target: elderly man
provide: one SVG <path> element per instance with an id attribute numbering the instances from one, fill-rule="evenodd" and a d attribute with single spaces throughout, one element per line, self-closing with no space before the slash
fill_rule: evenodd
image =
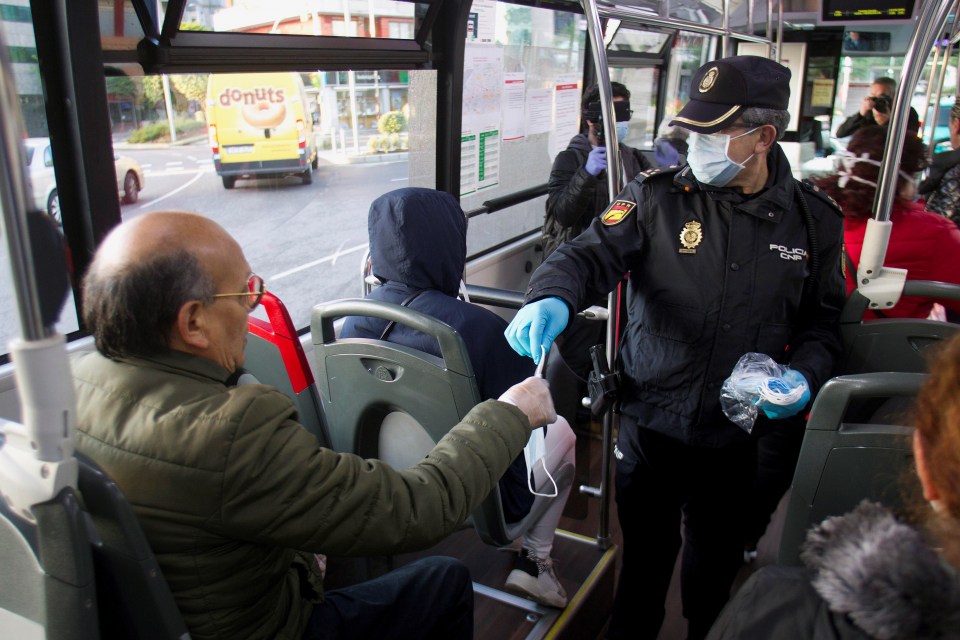
<path id="1" fill-rule="evenodd" d="M 741 563 L 743 544 L 741 526 L 751 493 L 756 435 L 787 425 L 771 422 L 799 414 L 830 374 L 840 343 L 837 323 L 845 292 L 840 269 L 841 214 L 821 192 L 795 182 L 788 161 L 777 144 L 788 121 L 789 69 L 775 62 L 755 56 L 738 56 L 707 63 L 693 75 L 689 101 L 670 123 L 691 130 L 687 166 L 640 173 L 585 233 L 561 246 L 532 276 L 526 303 L 505 333 L 517 352 L 537 358 L 587 301 L 612 289 L 629 272 L 628 317 L 618 358 L 622 368 L 621 419 L 615 453 L 618 514 L 624 536 L 624 557 L 609 635 L 614 638 L 656 638 L 664 615 L 663 604 L 680 544 L 678 525 L 683 517 L 682 601 L 691 639 L 704 637 L 729 595 L 731 583 Z M 758 351 L 792 368 L 777 384 L 797 392 L 790 404 L 761 403 L 764 415 L 749 434 L 725 417 L 720 404 L 720 389 L 742 355 Z"/>
<path id="2" fill-rule="evenodd" d="M 325 450 L 298 423 L 289 398 L 268 386 L 232 384 L 244 358 L 248 313 L 258 305 L 264 282 L 251 271 L 238 244 L 216 223 L 191 213 L 153 213 L 115 228 L 99 249 L 84 284 L 84 321 L 96 339 L 97 352 L 84 355 L 72 363 L 78 397 L 79 449 L 97 461 L 118 484 L 134 508 L 194 639 L 276 638 L 470 637 L 472 633 L 472 594 L 466 569 L 455 560 L 435 558 L 415 563 L 367 583 L 323 594 L 313 553 L 344 555 L 390 554 L 428 547 L 455 529 L 482 500 L 528 439 L 530 428 L 556 419 L 547 389 L 541 380 L 530 378 L 495 399 L 478 405 L 418 465 L 399 472 L 380 462 Z"/>

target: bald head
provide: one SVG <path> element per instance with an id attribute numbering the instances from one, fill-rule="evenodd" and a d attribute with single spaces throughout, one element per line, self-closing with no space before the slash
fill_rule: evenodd
<path id="1" fill-rule="evenodd" d="M 209 219 L 194 213 L 177 211 L 149 213 L 122 224 L 112 231 L 98 249 L 92 268 L 100 269 L 104 273 L 110 273 L 149 259 L 187 251 L 203 263 L 217 259 L 217 254 L 232 251 L 240 251 L 240 247 L 221 226 Z"/>
<path id="2" fill-rule="evenodd" d="M 95 338 L 98 350 L 109 357 L 153 354 L 175 346 L 177 317 L 184 305 L 193 302 L 210 302 L 218 289 L 231 286 L 237 270 L 247 268 L 241 248 L 221 226 L 203 216 L 186 212 L 155 212 L 138 217 L 115 228 L 100 246 L 84 282 L 83 293 L 83 320 Z"/>

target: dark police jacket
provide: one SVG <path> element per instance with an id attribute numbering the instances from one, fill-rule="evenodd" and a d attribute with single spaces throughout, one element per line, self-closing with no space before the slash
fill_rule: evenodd
<path id="1" fill-rule="evenodd" d="M 534 273 L 526 298 L 527 302 L 550 296 L 562 298 L 572 310 L 582 310 L 585 302 L 611 290 L 624 274 L 629 274 L 628 318 L 620 351 L 624 382 L 620 408 L 644 426 L 690 444 L 720 447 L 748 436 L 724 417 L 719 404 L 720 388 L 743 353 L 760 352 L 803 373 L 815 393 L 829 377 L 840 346 L 838 319 L 845 295 L 841 266 L 842 216 L 826 195 L 809 185 L 801 188 L 815 224 L 821 267 L 812 291 L 805 291 L 810 245 L 789 165 L 778 145 L 768 153 L 769 180 L 764 191 L 749 198 L 732 189 L 711 187 L 697 182 L 689 168 L 646 171 L 629 184 L 610 208 L 581 235 L 562 246 Z"/>

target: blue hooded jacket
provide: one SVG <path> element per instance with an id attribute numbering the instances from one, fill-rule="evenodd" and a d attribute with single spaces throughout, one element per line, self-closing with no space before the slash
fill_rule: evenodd
<path id="1" fill-rule="evenodd" d="M 448 193 L 422 188 L 403 188 L 388 193 L 376 199 L 371 205 L 368 218 L 368 236 L 373 274 L 384 284 L 369 294 L 368 298 L 398 304 L 416 295 L 406 306 L 436 318 L 451 326 L 463 336 L 482 399 L 496 399 L 511 386 L 532 375 L 535 369 L 532 360 L 520 356 L 510 348 L 503 334 L 508 323 L 488 309 L 459 300 L 457 296 L 466 261 L 466 219 L 456 199 Z M 533 496 L 527 488 L 525 463 L 522 455 L 516 459 L 499 482 L 506 521 L 515 522 L 524 517 L 532 505 Z M 397 323 L 388 335 L 388 341 L 411 347 L 439 357 L 439 346 L 434 338 Z M 387 321 L 366 317 L 347 317 L 339 337 L 379 339 L 387 325 Z"/>

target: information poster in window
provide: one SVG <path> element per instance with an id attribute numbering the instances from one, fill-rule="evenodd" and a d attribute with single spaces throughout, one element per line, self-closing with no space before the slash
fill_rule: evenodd
<path id="1" fill-rule="evenodd" d="M 467 195 L 476 191 L 499 184 L 501 112 L 503 88 L 503 50 L 498 46 L 467 43 L 465 48 L 461 151 L 461 195 Z"/>
<path id="2" fill-rule="evenodd" d="M 474 0 L 467 18 L 467 42 L 473 42 L 481 44 L 494 44 L 496 29 L 496 0 Z"/>
<path id="3" fill-rule="evenodd" d="M 502 137 L 504 141 L 521 139 L 525 137 L 525 123 L 524 119 L 525 107 L 525 74 L 521 72 L 504 72 L 503 77 L 502 114 Z"/>
<path id="4" fill-rule="evenodd" d="M 549 147 L 549 151 L 551 159 L 555 158 L 558 153 L 567 147 L 571 138 L 579 132 L 580 110 L 580 97 L 579 76 L 575 74 L 565 74 L 557 77 L 554 88 L 553 105 L 553 126 Z"/>

